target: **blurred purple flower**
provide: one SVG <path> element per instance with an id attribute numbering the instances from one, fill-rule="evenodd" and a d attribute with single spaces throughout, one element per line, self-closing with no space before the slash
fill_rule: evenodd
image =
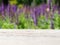
<path id="1" fill-rule="evenodd" d="M 33 20 L 35 25 L 36 25 L 36 21 L 37 23 L 36 19 L 35 12 L 34 13 L 32 9 L 31 11 L 31 14 L 30 14 Z"/>
<path id="2" fill-rule="evenodd" d="M 17 9 L 17 13 L 19 16 L 21 12 L 22 14 L 23 10 L 23 7 L 22 9 L 20 8 Z"/>
<path id="3" fill-rule="evenodd" d="M 17 11 L 17 7 L 18 6 L 14 5 L 12 6 L 11 7 L 13 12 L 16 12 Z"/>
<path id="4" fill-rule="evenodd" d="M 4 14 L 4 5 L 2 3 L 1 10 L 3 16 Z"/>
<path id="5" fill-rule="evenodd" d="M 46 12 L 47 5 L 45 4 L 43 4 L 40 6 L 41 10 L 41 14 L 44 15 Z"/>
<path id="6" fill-rule="evenodd" d="M 10 5 L 8 5 L 6 9 L 6 10 L 7 15 L 11 15 L 9 14 L 10 12 Z"/>
<path id="7" fill-rule="evenodd" d="M 58 6 L 54 5 L 53 8 L 53 12 L 57 10 L 58 8 Z"/>

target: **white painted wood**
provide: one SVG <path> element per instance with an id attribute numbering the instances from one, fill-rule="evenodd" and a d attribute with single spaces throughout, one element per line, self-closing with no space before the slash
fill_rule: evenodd
<path id="1" fill-rule="evenodd" d="M 60 31 L 52 31 L 54 30 L 50 31 L 46 30 L 48 31 L 43 30 L 45 31 L 39 30 L 41 31 L 35 30 L 37 31 L 32 30 L 28 30 L 24 31 L 25 30 L 21 31 L 23 30 L 14 30 L 16 31 L 12 30 L 14 31 L 10 30 L 0 30 L 0 45 L 60 45 Z"/>

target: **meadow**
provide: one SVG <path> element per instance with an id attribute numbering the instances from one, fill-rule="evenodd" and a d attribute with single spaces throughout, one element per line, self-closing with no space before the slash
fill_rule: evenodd
<path id="1" fill-rule="evenodd" d="M 12 3 L 14 2 L 10 2 L 10 5 L 9 3 L 7 7 L 4 7 L 3 2 L 2 5 L 0 7 L 0 29 L 60 29 L 60 10 L 58 10 L 58 6 L 57 5 L 53 5 L 50 7 L 51 6 L 47 4 L 43 4 L 45 3 L 35 6 L 32 5 L 32 6 L 27 5 L 27 6 L 23 4 L 16 5 L 15 3 L 17 2 Z"/>

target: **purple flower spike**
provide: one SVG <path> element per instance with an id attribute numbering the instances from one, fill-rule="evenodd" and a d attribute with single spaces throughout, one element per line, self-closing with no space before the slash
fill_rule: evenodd
<path id="1" fill-rule="evenodd" d="M 6 11 L 7 15 L 11 15 L 9 14 L 10 12 L 10 5 L 8 5 Z"/>
<path id="2" fill-rule="evenodd" d="M 35 25 L 36 25 L 36 18 L 34 10 L 31 10 L 31 14 L 30 14 L 33 20 Z"/>
<path id="3" fill-rule="evenodd" d="M 2 9 L 1 5 L 0 8 L 0 14 L 2 10 Z"/>
<path id="4" fill-rule="evenodd" d="M 58 6 L 54 5 L 53 8 L 53 12 L 57 10 L 58 8 Z"/>
<path id="5" fill-rule="evenodd" d="M 4 7 L 3 3 L 1 9 L 2 15 L 4 15 Z"/>
<path id="6" fill-rule="evenodd" d="M 12 11 L 15 12 L 17 11 L 17 6 L 13 5 L 14 6 L 10 6 L 12 7 Z"/>

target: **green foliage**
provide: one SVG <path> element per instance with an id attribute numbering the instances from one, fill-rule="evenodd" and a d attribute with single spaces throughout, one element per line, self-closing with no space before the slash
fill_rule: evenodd
<path id="1" fill-rule="evenodd" d="M 29 16 L 31 15 L 27 15 L 30 17 L 28 18 L 26 18 L 26 15 L 22 13 L 21 15 L 20 13 L 19 20 L 18 28 L 21 29 L 35 29 L 35 27 L 33 21 L 33 19 Z"/>
<path id="2" fill-rule="evenodd" d="M 47 3 L 47 0 L 17 0 L 17 5 L 22 4 L 31 6 L 30 5 L 33 3 L 35 3 L 35 5 L 38 5 L 42 3 Z"/>
<path id="3" fill-rule="evenodd" d="M 0 5 L 2 2 L 2 0 L 0 0 Z"/>
<path id="4" fill-rule="evenodd" d="M 54 25 L 55 29 L 60 29 L 60 15 L 57 13 L 55 13 L 54 16 Z"/>
<path id="5" fill-rule="evenodd" d="M 18 20 L 19 18 L 18 22 L 19 21 L 18 25 L 15 24 L 10 22 L 10 20 L 8 16 L 5 18 L 5 19 L 4 21 L 1 17 L 0 20 L 0 28 L 5 29 L 50 29 L 50 22 L 51 22 L 50 18 L 46 19 L 46 17 L 42 15 L 39 17 L 38 16 L 38 20 L 37 25 L 35 25 L 33 20 L 31 16 L 30 15 L 26 15 L 23 13 L 20 14 Z M 54 20 L 53 18 L 54 24 L 54 28 L 56 29 L 60 29 L 60 15 L 56 13 L 54 15 Z M 26 16 L 27 16 L 27 17 L 26 18 Z"/>
<path id="6" fill-rule="evenodd" d="M 18 28 L 24 28 L 24 24 L 26 23 L 26 18 L 25 20 L 24 14 L 21 14 L 19 17 L 19 21 Z"/>
<path id="7" fill-rule="evenodd" d="M 17 5 L 21 4 L 28 5 L 32 5 L 30 4 L 34 1 L 32 0 L 17 0 Z"/>
<path id="8" fill-rule="evenodd" d="M 0 28 L 1 28 L 4 22 L 4 21 L 0 16 Z"/>
<path id="9" fill-rule="evenodd" d="M 17 0 L 17 5 L 22 4 L 23 4 L 23 1 L 21 0 Z"/>
<path id="10" fill-rule="evenodd" d="M 38 27 L 41 29 L 49 29 L 50 27 L 50 20 L 48 19 L 46 20 L 45 16 L 42 16 L 38 17 Z"/>
<path id="11" fill-rule="evenodd" d="M 11 29 L 18 28 L 16 27 L 18 26 L 13 23 L 11 23 L 9 18 L 7 17 L 6 16 L 5 20 L 2 21 L 2 17 L 0 20 L 0 27 L 3 29 Z"/>
<path id="12" fill-rule="evenodd" d="M 38 5 L 42 3 L 42 0 L 35 0 L 35 4 Z"/>
<path id="13" fill-rule="evenodd" d="M 11 5 L 16 4 L 17 4 L 17 1 L 15 0 L 10 0 L 9 2 Z"/>
<path id="14" fill-rule="evenodd" d="M 12 23 L 10 23 L 4 22 L 2 26 L 2 29 L 14 29 L 18 27 Z"/>

